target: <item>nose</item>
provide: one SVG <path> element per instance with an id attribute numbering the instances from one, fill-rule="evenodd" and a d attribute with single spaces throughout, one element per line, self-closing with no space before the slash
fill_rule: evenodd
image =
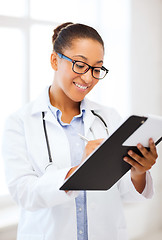
<path id="1" fill-rule="evenodd" d="M 92 72 L 90 68 L 87 72 L 81 75 L 81 79 L 87 84 L 91 83 L 93 81 Z"/>

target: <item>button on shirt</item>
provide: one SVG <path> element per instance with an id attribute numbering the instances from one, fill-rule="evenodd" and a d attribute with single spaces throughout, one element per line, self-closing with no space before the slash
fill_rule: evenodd
<path id="1" fill-rule="evenodd" d="M 63 123 L 61 120 L 61 116 L 62 114 L 60 110 L 55 107 L 51 105 L 50 100 L 49 103 L 49 107 L 55 117 L 64 130 L 67 136 L 69 142 L 71 158 L 71 166 L 75 166 L 79 164 L 80 164 L 85 146 L 85 144 L 83 140 L 79 137 L 78 133 L 79 133 L 84 136 L 84 114 L 85 112 L 84 99 L 81 103 L 80 110 L 80 114 L 74 117 L 69 125 L 68 123 Z M 78 196 L 75 200 L 76 205 L 77 225 L 77 240 L 88 240 L 87 222 L 86 191 L 80 191 L 79 195 Z"/>

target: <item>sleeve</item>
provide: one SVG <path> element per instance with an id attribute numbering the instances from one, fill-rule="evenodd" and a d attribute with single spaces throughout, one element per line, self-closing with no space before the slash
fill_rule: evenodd
<path id="1" fill-rule="evenodd" d="M 7 183 L 10 193 L 19 206 L 28 210 L 33 211 L 37 210 L 41 208 L 49 208 L 58 205 L 62 204 L 73 199 L 77 196 L 77 192 L 67 194 L 65 191 L 58 190 L 63 183 L 66 175 L 70 168 L 59 169 L 53 164 L 47 167 L 43 175 L 39 175 L 37 171 L 35 171 L 30 161 L 30 158 L 27 151 L 25 135 L 23 125 L 23 121 L 16 115 L 15 115 L 7 119 L 3 137 L 2 149 L 3 159 L 4 157 L 5 172 Z"/>
<path id="2" fill-rule="evenodd" d="M 131 180 L 131 171 L 129 171 L 118 181 L 117 185 L 120 192 L 121 197 L 124 203 L 125 202 L 132 202 L 141 201 L 147 199 L 151 199 L 154 193 L 153 184 L 152 178 L 150 173 L 148 170 L 146 173 L 146 184 L 144 190 L 141 194 L 138 192 L 136 190 Z"/>

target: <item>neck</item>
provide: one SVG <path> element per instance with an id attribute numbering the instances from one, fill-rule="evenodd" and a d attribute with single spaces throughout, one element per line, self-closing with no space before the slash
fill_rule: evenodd
<path id="1" fill-rule="evenodd" d="M 56 87 L 52 85 L 49 90 L 49 96 L 51 105 L 52 105 L 57 108 L 62 112 L 62 117 L 67 116 L 68 116 L 68 121 L 68 122 L 70 121 L 69 119 L 73 119 L 72 118 L 80 113 L 80 102 L 75 102 L 70 99 L 61 91 L 55 88 Z"/>

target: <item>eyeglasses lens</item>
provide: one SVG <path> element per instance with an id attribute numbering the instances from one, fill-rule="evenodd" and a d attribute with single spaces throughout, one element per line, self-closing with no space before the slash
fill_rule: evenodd
<path id="1" fill-rule="evenodd" d="M 76 61 L 73 66 L 73 71 L 77 73 L 82 74 L 86 73 L 89 69 L 89 67 L 86 63 L 82 62 L 78 62 Z M 93 67 L 93 72 L 92 74 L 94 78 L 101 79 L 105 77 L 106 73 L 106 71 L 105 70 L 98 67 L 94 68 Z"/>

